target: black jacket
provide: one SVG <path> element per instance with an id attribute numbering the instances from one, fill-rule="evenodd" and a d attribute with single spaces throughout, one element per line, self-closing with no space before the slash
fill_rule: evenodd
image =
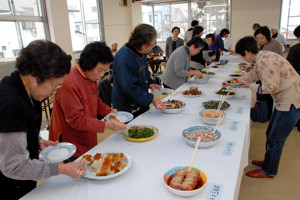
<path id="1" fill-rule="evenodd" d="M 38 159 L 39 155 L 39 142 L 38 140 L 42 116 L 41 103 L 29 98 L 22 81 L 17 71 L 15 71 L 10 76 L 4 77 L 0 83 L 0 131 L 8 134 L 11 132 L 26 132 L 27 142 L 27 149 L 29 152 L 29 157 L 32 159 Z M 11 199 L 19 199 L 27 193 L 36 187 L 36 181 L 28 180 L 17 180 L 9 178 L 5 176 L 0 171 L 0 182 L 6 184 L 1 184 L 1 194 L 10 198 Z"/>

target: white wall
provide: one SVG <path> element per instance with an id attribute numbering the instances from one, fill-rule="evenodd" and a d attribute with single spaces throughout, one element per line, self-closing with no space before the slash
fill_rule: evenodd
<path id="1" fill-rule="evenodd" d="M 266 25 L 270 27 L 276 26 L 279 27 L 280 23 L 281 1 L 282 0 L 232 0 L 231 15 L 231 37 L 235 45 L 236 42 L 241 38 L 247 35 L 253 35 L 252 25 L 255 23 L 259 23 L 261 26 Z"/>

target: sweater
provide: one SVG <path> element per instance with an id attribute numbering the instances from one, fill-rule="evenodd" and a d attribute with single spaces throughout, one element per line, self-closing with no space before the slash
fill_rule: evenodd
<path id="1" fill-rule="evenodd" d="M 188 77 L 187 74 L 188 69 L 189 71 L 190 65 L 190 54 L 189 47 L 187 46 L 182 46 L 175 50 L 172 54 L 167 63 L 166 69 L 164 70 L 163 75 L 163 83 L 168 86 L 175 90 L 176 89 L 186 82 Z"/>
<path id="2" fill-rule="evenodd" d="M 62 142 L 70 142 L 76 146 L 77 150 L 73 157 L 79 157 L 92 148 L 97 145 L 97 132 L 103 133 L 105 128 L 105 122 L 97 119 L 97 114 L 104 116 L 110 113 L 112 109 L 110 107 L 103 103 L 98 94 L 97 83 L 96 81 L 90 81 L 85 75 L 85 74 L 78 65 L 71 69 L 70 74 L 65 79 L 62 85 L 58 90 L 54 98 L 53 107 L 49 131 L 49 140 L 57 140 L 62 133 Z"/>
<path id="3" fill-rule="evenodd" d="M 271 41 L 266 44 L 262 47 L 262 50 L 267 51 L 271 51 L 276 53 L 282 56 L 283 56 L 282 47 L 283 47 L 277 40 L 271 39 Z"/>
<path id="4" fill-rule="evenodd" d="M 145 110 L 149 109 L 149 105 L 151 104 L 154 97 L 152 93 L 148 93 L 149 85 L 156 82 L 151 79 L 148 69 L 147 58 L 145 54 L 139 54 L 132 46 L 131 48 L 127 42 L 118 52 L 115 57 L 113 67 L 113 72 L 114 82 L 113 86 L 112 95 L 113 107 L 121 111 L 125 111 L 133 113 L 140 109 Z"/>
<path id="5" fill-rule="evenodd" d="M 246 81 L 250 83 L 250 89 L 254 92 L 256 92 L 258 88 L 256 81 L 261 80 L 262 84 L 262 94 L 271 94 L 275 104 L 276 109 L 280 111 L 289 111 L 291 105 L 293 104 L 296 108 L 296 109 L 300 108 L 300 77 L 296 71 L 286 59 L 279 55 L 273 52 L 267 51 L 261 51 L 257 54 L 256 61 L 256 66 L 247 74 L 239 79 Z"/>
<path id="6" fill-rule="evenodd" d="M 39 153 L 39 144 L 38 140 L 42 116 L 41 104 L 40 102 L 30 98 L 27 93 L 18 72 L 14 71 L 10 76 L 4 77 L 0 84 L 0 133 L 10 134 L 18 132 L 21 133 L 27 132 L 26 137 L 27 147 L 26 143 L 21 145 L 26 146 L 27 151 L 28 149 L 30 159 L 38 159 Z M 36 187 L 36 181 L 26 180 L 18 180 L 6 177 L 0 171 L 0 182 L 6 184 L 1 184 L 1 188 L 2 194 L 8 196 L 13 199 L 17 199 L 21 197 Z M 16 140 L 10 145 L 17 145 Z M 1 151 L 0 153 L 3 157 L 4 156 Z M 2 160 L 0 163 L 5 163 Z M 26 165 L 21 165 L 26 168 Z"/>
<path id="7" fill-rule="evenodd" d="M 166 41 L 166 50 L 165 48 L 166 53 L 166 57 L 170 57 L 172 53 L 175 49 L 172 48 L 173 44 L 173 40 L 172 37 L 168 37 Z M 179 47 L 184 45 L 184 43 L 183 39 L 179 38 L 178 39 L 176 42 L 176 50 Z"/>

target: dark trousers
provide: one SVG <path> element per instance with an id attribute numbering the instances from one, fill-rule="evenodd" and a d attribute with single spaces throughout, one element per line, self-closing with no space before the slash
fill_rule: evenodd
<path id="1" fill-rule="evenodd" d="M 264 162 L 262 167 L 262 171 L 268 175 L 273 176 L 277 175 L 278 168 L 284 144 L 287 138 L 299 119 L 300 119 L 300 108 L 296 109 L 292 104 L 289 111 L 279 111 L 275 108 L 268 126 L 266 133 L 267 138 L 266 145 L 266 150 Z"/>

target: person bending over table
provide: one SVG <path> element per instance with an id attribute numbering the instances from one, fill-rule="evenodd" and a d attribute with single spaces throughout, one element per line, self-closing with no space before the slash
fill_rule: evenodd
<path id="1" fill-rule="evenodd" d="M 247 74 L 240 79 L 241 87 L 250 88 L 253 92 L 257 91 L 259 85 L 255 83 L 260 80 L 262 84 L 262 93 L 267 94 L 271 94 L 275 102 L 275 108 L 270 120 L 266 133 L 267 138 L 266 145 L 266 151 L 264 160 L 252 160 L 253 164 L 262 167 L 259 169 L 247 172 L 246 175 L 255 178 L 270 178 L 276 176 L 278 172 L 278 168 L 281 155 L 285 141 L 291 132 L 300 117 L 300 77 L 298 74 L 289 62 L 281 56 L 271 51 L 259 51 L 257 43 L 253 37 L 249 36 L 250 37 L 245 37 L 239 40 L 235 48 L 237 53 L 241 55 L 242 59 L 250 63 L 254 61 L 256 62 L 256 66 Z"/>
<path id="2" fill-rule="evenodd" d="M 230 52 L 232 52 L 232 50 L 225 49 L 224 47 L 224 43 L 222 38 L 226 39 L 230 33 L 228 29 L 225 28 L 220 31 L 220 34 L 217 34 L 215 37 L 215 42 L 213 44 L 209 45 L 209 50 L 213 50 L 216 55 L 216 60 L 219 61 L 221 55 L 221 51 Z"/>
<path id="3" fill-rule="evenodd" d="M 189 70 L 190 68 L 190 62 L 191 56 L 198 54 L 205 44 L 203 40 L 199 37 L 194 37 L 184 46 L 180 47 L 173 52 L 170 58 L 167 63 L 166 69 L 164 71 L 162 80 L 163 80 L 164 87 L 169 88 L 171 88 L 175 90 L 187 81 L 189 76 L 193 76 L 192 75 L 200 77 L 204 75 L 198 70 Z"/>
<path id="4" fill-rule="evenodd" d="M 99 96 L 97 86 L 97 81 L 101 79 L 113 61 L 113 56 L 109 47 L 104 42 L 92 42 L 84 48 L 81 54 L 77 65 L 71 68 L 70 74 L 66 78 L 60 89 L 58 89 L 54 98 L 53 107 L 49 131 L 49 138 L 57 141 L 61 134 L 62 141 L 71 143 L 75 145 L 77 149 L 76 153 L 68 160 L 66 162 L 72 161 L 79 157 L 92 148 L 97 145 L 97 133 L 103 133 L 105 128 L 116 130 L 126 129 L 126 125 L 121 123 L 117 123 L 113 121 L 102 121 L 97 119 L 97 114 L 104 116 L 112 112 L 116 114 L 117 110 L 111 108 L 107 105 L 103 103 Z"/>
<path id="5" fill-rule="evenodd" d="M 151 79 L 149 69 L 148 71 L 147 55 L 156 44 L 156 39 L 157 35 L 156 30 L 152 26 L 145 24 L 137 25 L 131 34 L 128 42 L 119 50 L 115 57 L 113 68 L 114 81 L 112 95 L 113 106 L 119 110 L 130 112 L 136 117 L 148 110 L 151 103 L 158 109 L 165 109 L 165 106 L 160 99 L 154 97 L 154 95 L 148 92 L 149 88 L 153 90 L 160 89 L 160 85 L 156 84 L 154 80 Z"/>
<path id="6" fill-rule="evenodd" d="M 0 170 L 1 194 L 3 198 L 14 199 L 18 199 L 25 195 L 36 187 L 36 181 L 46 179 L 52 176 L 60 174 L 65 174 L 74 178 L 79 178 L 78 170 L 83 169 L 81 176 L 85 174 L 86 168 L 78 162 L 65 164 L 51 163 L 39 159 L 39 151 L 51 145 L 57 144 L 57 141 L 43 140 L 39 135 L 42 116 L 41 101 L 53 94 L 63 81 L 70 70 L 70 64 L 71 56 L 68 56 L 59 46 L 49 41 L 37 40 L 32 42 L 25 48 L 21 52 L 16 61 L 16 70 L 9 76 L 4 77 L 0 83 L 0 160 Z"/>

